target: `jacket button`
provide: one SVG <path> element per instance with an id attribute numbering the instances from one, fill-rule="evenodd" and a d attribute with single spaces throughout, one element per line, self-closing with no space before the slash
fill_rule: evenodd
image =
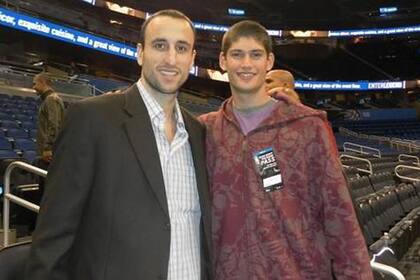
<path id="1" fill-rule="evenodd" d="M 170 222 L 166 222 L 168 223 L 165 223 L 165 228 L 166 230 L 170 230 L 171 227 Z"/>

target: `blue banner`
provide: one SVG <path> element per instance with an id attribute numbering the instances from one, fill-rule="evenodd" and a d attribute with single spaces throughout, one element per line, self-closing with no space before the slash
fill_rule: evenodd
<path id="1" fill-rule="evenodd" d="M 381 81 L 377 82 L 361 81 L 350 82 L 324 81 L 310 81 L 296 80 L 295 85 L 296 89 L 307 90 L 335 91 L 365 91 L 370 90 L 393 89 L 404 89 L 406 81 Z"/>
<path id="2" fill-rule="evenodd" d="M 402 34 L 409 33 L 420 32 L 420 25 L 416 25 L 418 26 L 412 26 L 392 28 L 388 28 L 368 29 L 344 30 L 335 30 L 328 31 L 328 37 L 343 37 L 364 36 L 372 36 L 383 35 L 381 36 L 387 35 Z"/>
<path id="3" fill-rule="evenodd" d="M 51 23 L 47 21 L 24 15 L 13 12 L 12 11 L 0 8 L 0 25 L 1 25 L 47 37 L 88 48 L 123 57 L 136 60 L 136 48 L 132 46 L 83 32 L 74 29 Z"/>

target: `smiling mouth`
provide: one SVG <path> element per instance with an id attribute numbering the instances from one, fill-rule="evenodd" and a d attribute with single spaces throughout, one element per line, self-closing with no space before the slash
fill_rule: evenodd
<path id="1" fill-rule="evenodd" d="M 164 76 L 176 76 L 179 72 L 177 70 L 173 69 L 174 70 L 170 69 L 159 69 L 158 71 Z"/>
<path id="2" fill-rule="evenodd" d="M 246 72 L 242 72 L 237 74 L 241 79 L 248 80 L 254 77 L 256 75 L 253 73 Z"/>

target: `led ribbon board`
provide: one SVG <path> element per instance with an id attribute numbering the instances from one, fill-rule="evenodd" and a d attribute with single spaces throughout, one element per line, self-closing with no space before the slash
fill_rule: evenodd
<path id="1" fill-rule="evenodd" d="M 0 25 L 5 26 L 43 36 L 69 43 L 115 55 L 131 59 L 136 60 L 136 48 L 129 45 L 110 40 L 74 29 L 55 24 L 47 21 L 17 13 L 4 9 L 0 8 Z"/>
<path id="2" fill-rule="evenodd" d="M 328 31 L 328 37 L 339 37 L 362 36 L 368 36 L 387 35 L 402 34 L 409 33 L 420 32 L 420 25 L 416 25 L 418 26 L 399 27 L 395 28 L 388 28 L 370 29 L 348 30 Z"/>
<path id="3" fill-rule="evenodd" d="M 369 82 L 360 81 L 356 82 L 345 82 L 323 81 L 309 81 L 297 80 L 295 83 L 295 89 L 308 90 L 335 91 L 365 91 L 372 90 L 395 89 L 402 89 L 406 88 L 406 81 L 391 81 Z"/>
<path id="4" fill-rule="evenodd" d="M 137 56 L 135 47 L 97 36 L 43 20 L 14 12 L 6 9 L 0 8 L 0 25 L 35 34 L 47 37 L 76 45 L 135 60 Z M 405 89 L 405 81 L 358 82 L 339 82 L 317 81 L 296 81 L 296 88 L 304 90 L 362 90 L 399 89 Z M 406 32 L 420 32 L 420 24 L 419 26 L 400 28 L 374 29 L 370 31 L 366 30 L 329 31 L 329 37 L 346 36 L 366 35 L 373 32 L 385 34 L 394 34 Z M 196 28 L 200 29 L 224 32 L 229 28 L 226 26 L 202 23 L 194 23 Z M 269 34 L 273 36 L 281 36 L 281 31 L 272 30 L 268 30 Z M 193 68 L 194 73 L 198 72 Z"/>

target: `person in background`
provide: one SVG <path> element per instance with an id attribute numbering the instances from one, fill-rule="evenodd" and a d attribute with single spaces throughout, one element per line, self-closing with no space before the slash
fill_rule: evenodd
<path id="1" fill-rule="evenodd" d="M 51 81 L 48 75 L 42 72 L 33 77 L 33 88 L 42 101 L 39 107 L 37 125 L 37 136 L 36 138 L 38 158 L 37 166 L 43 169 L 47 170 L 53 156 L 53 146 L 60 131 L 63 123 L 65 109 L 63 101 L 57 93 L 53 90 Z M 40 176 L 39 186 L 41 198 L 44 192 L 44 187 L 45 183 L 43 178 Z"/>
<path id="2" fill-rule="evenodd" d="M 274 63 L 271 40 L 265 28 L 255 21 L 242 21 L 232 26 L 224 35 L 219 59 L 221 68 L 228 73 L 232 96 L 223 103 L 219 111 L 204 115 L 199 118 L 207 127 L 206 144 L 208 173 L 212 198 L 213 244 L 215 279 L 220 280 L 280 279 L 307 280 L 320 279 L 373 280 L 368 252 L 355 213 L 343 172 L 332 143 L 331 132 L 324 113 L 295 102 L 286 102 L 282 99 L 274 99 L 268 95 L 265 83 L 267 71 L 271 69 Z"/>
<path id="3" fill-rule="evenodd" d="M 179 106 L 177 99 L 179 88 L 187 79 L 195 57 L 195 29 L 190 19 L 177 10 L 163 10 L 152 15 L 143 23 L 138 48 L 138 63 L 142 67 L 140 80 L 121 94 L 109 94 L 86 99 L 71 106 L 54 150 L 54 157 L 48 174 L 45 196 L 42 202 L 29 259 L 26 266 L 25 280 L 103 280 L 128 279 L 213 280 L 210 259 L 210 209 L 204 147 L 205 129 L 194 117 Z"/>
<path id="4" fill-rule="evenodd" d="M 266 89 L 269 95 L 272 96 L 276 93 L 283 93 L 290 97 L 294 102 L 300 102 L 299 96 L 295 90 L 295 81 L 293 75 L 289 71 L 276 69 L 277 70 L 272 70 L 267 73 L 266 78 Z"/>
<path id="5" fill-rule="evenodd" d="M 45 162 L 50 162 L 52 158 L 52 148 L 54 143 L 61 128 L 64 116 L 64 103 L 58 94 L 53 90 L 51 81 L 46 73 L 40 73 L 33 78 L 33 88 L 42 101 L 39 107 L 38 116 L 37 140 L 38 154 Z"/>

